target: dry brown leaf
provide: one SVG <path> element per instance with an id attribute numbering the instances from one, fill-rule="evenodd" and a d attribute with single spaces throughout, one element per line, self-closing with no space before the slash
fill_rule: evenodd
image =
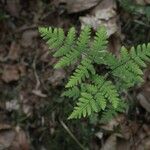
<path id="1" fill-rule="evenodd" d="M 26 92 L 22 92 L 22 94 L 20 94 L 20 101 L 22 110 L 24 114 L 26 114 L 27 117 L 32 116 L 33 112 L 33 107 L 29 97 Z M 29 102 L 30 100 L 30 104 Z"/>
<path id="2" fill-rule="evenodd" d="M 55 70 L 51 76 L 50 76 L 48 80 L 50 81 L 53 86 L 57 86 L 61 84 L 62 84 L 62 80 L 65 78 L 66 74 L 64 70 L 62 69 L 58 69 L 60 70 Z"/>
<path id="3" fill-rule="evenodd" d="M 99 5 L 92 10 L 91 14 L 88 15 L 83 17 L 80 17 L 80 19 L 82 26 L 83 27 L 87 25 L 88 25 L 92 26 L 95 30 L 100 26 L 105 26 L 107 28 L 107 32 L 108 36 L 109 36 L 115 33 L 120 31 L 120 29 L 117 24 L 117 19 L 116 6 L 116 2 L 113 0 L 103 0 Z"/>
<path id="4" fill-rule="evenodd" d="M 108 131 L 113 131 L 115 127 L 116 127 L 120 124 L 124 123 L 125 121 L 125 116 L 122 115 L 118 115 L 117 117 L 113 119 L 108 123 L 104 125 L 101 125 L 100 127 L 105 130 Z"/>
<path id="5" fill-rule="evenodd" d="M 5 65 L 2 76 L 2 80 L 6 82 L 7 83 L 12 82 L 10 81 L 15 81 L 19 80 L 20 75 L 19 74 L 18 67 L 17 66 Z"/>
<path id="6" fill-rule="evenodd" d="M 0 150 L 4 150 L 10 147 L 15 137 L 15 131 L 11 130 L 2 130 L 4 131 L 0 131 Z"/>
<path id="7" fill-rule="evenodd" d="M 14 41 L 11 43 L 11 44 L 9 52 L 8 57 L 10 60 L 17 60 L 19 58 L 20 50 L 20 45 Z"/>
<path id="8" fill-rule="evenodd" d="M 26 67 L 25 66 L 20 64 L 21 65 L 5 65 L 4 68 L 2 75 L 2 80 L 6 82 L 7 83 L 12 82 L 10 81 L 15 81 L 19 80 L 20 77 L 25 75 L 26 69 Z"/>
<path id="9" fill-rule="evenodd" d="M 150 4 L 150 0 L 136 0 L 137 4 L 143 5 Z"/>
<path id="10" fill-rule="evenodd" d="M 1 124 L 0 122 L 0 132 L 2 130 L 6 130 L 11 129 L 11 126 L 8 124 Z"/>
<path id="11" fill-rule="evenodd" d="M 7 3 L 6 8 L 8 12 L 9 12 L 11 16 L 15 17 L 19 17 L 19 12 L 21 8 L 20 3 L 20 1 L 18 0 L 7 0 Z"/>
<path id="12" fill-rule="evenodd" d="M 143 89 L 137 96 L 137 98 L 142 107 L 147 111 L 150 112 L 150 89 L 149 84 L 146 84 L 143 88 Z"/>
<path id="13" fill-rule="evenodd" d="M 58 0 L 57 4 L 58 3 L 65 3 L 67 5 L 67 9 L 68 13 L 75 13 L 90 9 L 91 8 L 97 5 L 101 0 Z"/>
<path id="14" fill-rule="evenodd" d="M 14 110 L 18 110 L 19 109 L 19 105 L 18 100 L 14 99 L 15 100 L 7 101 L 6 104 L 6 110 L 10 111 Z"/>
<path id="15" fill-rule="evenodd" d="M 123 138 L 119 138 L 118 137 L 117 142 L 116 150 L 131 150 L 130 145 L 131 147 L 131 144 L 129 140 L 121 139 Z"/>
<path id="16" fill-rule="evenodd" d="M 143 139 L 138 145 L 136 149 L 137 150 L 150 150 L 150 137 L 146 137 L 148 138 Z"/>
<path id="17" fill-rule="evenodd" d="M 22 130 L 18 127 L 16 127 L 16 135 L 14 140 L 10 148 L 10 150 L 29 150 L 29 143 L 27 139 L 27 137 L 24 131 Z"/>
<path id="18" fill-rule="evenodd" d="M 29 150 L 29 143 L 27 139 L 27 137 L 24 131 L 22 130 L 18 127 L 15 128 L 17 129 L 6 129 L 1 131 L 0 129 L 0 150 L 7 150 L 5 149 L 14 150 Z"/>
<path id="19" fill-rule="evenodd" d="M 144 0 L 146 4 L 150 4 L 150 0 Z"/>
<path id="20" fill-rule="evenodd" d="M 136 0 L 136 3 L 141 5 L 145 5 L 145 0 Z"/>
<path id="21" fill-rule="evenodd" d="M 38 31 L 36 30 L 27 30 L 23 32 L 21 41 L 21 45 L 24 47 L 34 47 L 34 40 L 38 35 Z"/>
<path id="22" fill-rule="evenodd" d="M 117 140 L 117 138 L 115 134 L 112 134 L 106 141 L 104 145 L 101 149 L 102 150 L 116 150 Z"/>

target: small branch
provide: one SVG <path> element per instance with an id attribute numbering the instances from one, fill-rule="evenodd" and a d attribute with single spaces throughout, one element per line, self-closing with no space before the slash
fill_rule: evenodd
<path id="1" fill-rule="evenodd" d="M 84 147 L 77 139 L 70 130 L 65 123 L 61 120 L 59 120 L 62 126 L 67 132 L 71 137 L 78 145 L 82 150 L 86 150 L 86 148 L 84 148 Z"/>

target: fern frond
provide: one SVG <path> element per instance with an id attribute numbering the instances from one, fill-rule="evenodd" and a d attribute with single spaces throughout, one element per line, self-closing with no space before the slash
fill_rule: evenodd
<path id="1" fill-rule="evenodd" d="M 95 95 L 95 99 L 96 101 L 98 106 L 103 110 L 105 110 L 105 109 L 107 105 L 107 100 L 102 93 L 98 93 Z"/>
<path id="2" fill-rule="evenodd" d="M 117 112 L 114 108 L 110 107 L 107 107 L 109 108 L 105 110 L 102 114 L 100 122 L 103 123 L 105 123 L 109 121 L 113 118 L 116 117 L 117 113 Z"/>
<path id="3" fill-rule="evenodd" d="M 81 90 L 83 89 L 84 91 L 85 93 L 85 91 L 92 94 L 93 95 L 97 93 L 98 91 L 98 90 L 97 86 L 96 86 L 92 84 L 85 83 L 84 85 L 83 83 L 83 86 Z"/>
<path id="4" fill-rule="evenodd" d="M 106 108 L 105 111 L 102 112 L 102 114 L 100 122 L 102 123 L 106 123 L 112 119 L 112 118 L 117 117 L 115 116 L 119 113 L 123 113 L 127 107 L 127 104 L 122 100 L 121 99 L 118 103 L 118 107 L 115 109 L 110 105 L 107 106 L 107 110 Z"/>
<path id="5" fill-rule="evenodd" d="M 75 49 L 81 53 L 85 51 L 87 51 L 89 44 L 90 40 L 91 28 L 88 26 L 86 26 L 86 27 L 82 29 L 79 37 L 77 41 L 77 45 Z"/>
<path id="6" fill-rule="evenodd" d="M 110 119 L 115 116 L 118 112 L 122 112 L 125 108 L 120 98 L 122 90 L 130 87 L 134 85 L 143 81 L 142 77 L 143 73 L 142 69 L 146 66 L 146 62 L 150 62 L 150 43 L 146 45 L 145 44 L 134 47 L 133 46 L 129 52 L 125 47 L 121 47 L 120 55 L 118 58 L 107 50 L 107 34 L 105 28 L 100 28 L 96 33 L 93 41 L 90 41 L 91 35 L 91 27 L 86 27 L 81 30 L 81 32 L 77 38 L 75 28 L 71 28 L 66 36 L 65 35 L 63 30 L 59 28 L 39 28 L 39 31 L 44 40 L 46 40 L 48 45 L 51 49 L 55 49 L 54 57 L 60 57 L 60 60 L 56 63 L 55 68 L 62 68 L 70 65 L 79 60 L 79 64 L 70 78 L 66 86 L 67 90 L 61 96 L 66 96 L 74 99 L 78 99 L 77 105 L 72 113 L 69 117 L 69 119 L 75 118 L 79 118 L 88 116 L 94 113 L 100 112 L 102 115 L 102 120 L 105 121 Z M 93 64 L 103 64 L 104 67 L 110 70 L 104 75 L 99 75 L 97 74 Z M 109 81 L 107 77 L 113 77 Z"/>
<path id="7" fill-rule="evenodd" d="M 42 27 L 40 29 L 39 27 L 39 32 L 40 32 L 43 39 L 47 41 L 46 42 L 50 48 L 56 48 L 60 47 L 63 43 L 65 37 L 64 32 L 61 28 L 57 28 L 59 29 L 55 28 L 54 30 L 50 27 L 51 28 Z"/>
<path id="8" fill-rule="evenodd" d="M 56 57 L 64 56 L 65 55 L 70 51 L 73 49 L 75 42 L 76 36 L 76 32 L 74 27 L 71 27 L 73 28 L 69 28 L 71 29 L 69 30 L 65 40 L 64 45 L 57 50 L 53 56 Z"/>
<path id="9" fill-rule="evenodd" d="M 68 53 L 59 60 L 54 67 L 56 69 L 62 68 L 66 66 L 70 66 L 68 65 L 75 63 L 78 58 L 79 58 L 80 54 L 81 53 L 75 50 L 71 50 L 73 51 L 69 51 L 69 53 Z"/>
<path id="10" fill-rule="evenodd" d="M 95 85 L 97 85 L 100 92 L 102 96 L 103 96 L 111 103 L 114 108 L 117 108 L 119 99 L 119 95 L 116 88 L 112 83 L 113 82 L 108 81 L 103 77 L 98 75 L 94 75 L 96 76 L 93 76 L 93 81 Z"/>
<path id="11" fill-rule="evenodd" d="M 68 66 L 76 61 L 81 55 L 88 47 L 88 45 L 90 38 L 91 31 L 90 27 L 85 27 L 81 32 L 81 33 L 76 43 L 76 44 L 73 49 L 69 51 L 66 55 L 62 57 L 58 63 L 53 67 L 55 68 L 62 68 L 66 66 Z"/>
<path id="12" fill-rule="evenodd" d="M 79 98 L 79 103 L 78 101 L 77 105 L 74 109 L 74 110 L 71 115 L 70 115 L 68 119 L 77 118 L 81 118 L 82 116 L 85 117 L 91 115 L 92 112 L 95 111 L 93 112 L 98 112 L 98 109 L 94 99 L 93 100 L 93 96 L 91 94 L 87 93 L 81 93 L 81 96 L 83 97 Z"/>
<path id="13" fill-rule="evenodd" d="M 106 30 L 104 27 L 102 27 L 98 29 L 94 38 L 94 39 L 93 43 L 91 47 L 91 52 L 90 50 L 89 54 L 95 62 L 99 64 L 103 60 L 104 56 L 104 55 L 107 51 L 106 52 L 107 46 L 108 41 L 107 40 L 108 38 Z"/>
<path id="14" fill-rule="evenodd" d="M 144 45 L 141 45 L 137 46 L 137 48 L 132 47 L 131 50 L 132 51 L 129 51 L 124 47 L 121 48 L 121 55 L 118 62 L 117 58 L 115 62 L 116 63 L 110 63 L 109 65 L 111 66 L 112 72 L 113 75 L 118 77 L 125 82 L 130 86 L 132 86 L 136 83 L 142 82 L 143 81 L 142 77 L 143 73 L 142 68 L 145 67 L 146 67 L 145 61 L 150 61 L 150 45 L 149 43 L 146 47 L 145 43 Z"/>
<path id="15" fill-rule="evenodd" d="M 79 97 L 80 95 L 80 89 L 76 86 L 73 87 L 67 90 L 62 93 L 62 96 L 64 96 L 75 99 Z"/>
<path id="16" fill-rule="evenodd" d="M 92 74 L 95 74 L 95 70 L 92 64 L 91 65 L 91 60 L 87 59 L 89 58 L 84 58 L 81 62 L 81 63 L 77 68 L 73 74 L 70 78 L 68 83 L 67 83 L 66 87 L 72 87 L 78 84 L 79 84 L 87 78 L 89 78 L 90 75 L 89 72 Z"/>

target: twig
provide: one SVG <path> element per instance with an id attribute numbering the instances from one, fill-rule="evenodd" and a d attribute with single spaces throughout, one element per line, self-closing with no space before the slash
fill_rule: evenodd
<path id="1" fill-rule="evenodd" d="M 78 145 L 82 150 L 86 150 L 86 148 L 84 148 L 84 147 L 77 139 L 70 130 L 65 123 L 61 120 L 59 120 L 64 129 L 65 129 L 72 138 Z"/>

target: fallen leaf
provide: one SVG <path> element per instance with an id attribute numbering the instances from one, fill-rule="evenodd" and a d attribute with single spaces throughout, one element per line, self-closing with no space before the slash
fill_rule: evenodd
<path id="1" fill-rule="evenodd" d="M 121 115 L 119 115 L 115 118 L 114 118 L 108 123 L 104 125 L 101 125 L 100 127 L 105 130 L 108 131 L 113 131 L 115 127 L 116 127 L 121 124 L 125 122 L 125 116 Z"/>
<path id="2" fill-rule="evenodd" d="M 9 52 L 8 57 L 10 60 L 17 60 L 19 58 L 20 52 L 20 45 L 14 41 L 11 43 L 11 44 Z"/>
<path id="3" fill-rule="evenodd" d="M 21 45 L 24 47 L 34 47 L 34 40 L 38 35 L 38 31 L 36 30 L 27 30 L 23 32 L 21 41 Z"/>
<path id="4" fill-rule="evenodd" d="M 8 124 L 1 124 L 0 122 L 0 132 L 2 130 L 6 130 L 11 129 L 11 126 Z"/>
<path id="5" fill-rule="evenodd" d="M 82 26 L 83 27 L 87 25 L 88 25 L 92 26 L 96 31 L 99 26 L 104 26 L 106 27 L 108 36 L 109 36 L 117 32 L 120 32 L 120 29 L 117 24 L 117 19 L 116 6 L 116 2 L 113 0 L 103 0 L 103 1 L 99 3 L 99 5 L 94 8 L 91 13 L 83 17 L 80 17 L 80 19 Z"/>
<path id="6" fill-rule="evenodd" d="M 90 9 L 91 8 L 97 5 L 101 0 L 58 0 L 57 4 L 58 3 L 65 3 L 67 5 L 67 9 L 68 13 L 71 13 L 69 14 L 74 13 L 75 13 Z"/>
<path id="7" fill-rule="evenodd" d="M 117 138 L 117 143 L 116 150 L 131 150 L 131 145 L 130 140 L 126 140 L 122 138 Z"/>
<path id="8" fill-rule="evenodd" d="M 66 74 L 64 70 L 62 69 L 58 69 L 60 70 L 55 70 L 53 73 L 48 79 L 53 86 L 57 86 L 62 84 L 62 80 L 65 78 Z"/>
<path id="9" fill-rule="evenodd" d="M 7 0 L 6 4 L 6 8 L 8 12 L 9 12 L 11 16 L 15 17 L 19 17 L 19 12 L 21 8 L 20 5 L 20 1 L 18 0 Z"/>
<path id="10" fill-rule="evenodd" d="M 137 150 L 149 150 L 150 148 L 150 137 L 146 137 L 148 138 L 143 139 L 138 145 L 136 149 Z"/>
<path id="11" fill-rule="evenodd" d="M 6 104 L 6 110 L 10 111 L 14 110 L 18 110 L 19 109 L 19 105 L 18 100 L 14 99 L 15 100 L 7 101 Z"/>
<path id="12" fill-rule="evenodd" d="M 20 79 L 19 78 L 25 75 L 26 71 L 26 66 L 22 64 L 18 64 L 14 65 L 5 65 L 4 68 L 2 75 L 2 77 L 1 77 L 4 82 L 8 83 L 12 81 L 16 81 Z"/>
<path id="13" fill-rule="evenodd" d="M 150 0 L 144 0 L 146 4 L 150 4 Z"/>
<path id="14" fill-rule="evenodd" d="M 19 74 L 18 68 L 16 66 L 10 65 L 5 65 L 2 76 L 2 80 L 6 82 L 7 83 L 12 82 L 10 81 L 15 81 L 19 80 L 20 75 Z"/>
<path id="15" fill-rule="evenodd" d="M 11 146 L 10 150 L 29 150 L 29 143 L 26 135 L 25 132 L 18 127 L 16 127 L 16 135 L 14 140 Z"/>
<path id="16" fill-rule="evenodd" d="M 147 111 L 150 112 L 150 92 L 149 91 L 145 91 L 144 89 L 144 91 L 139 93 L 137 96 L 137 98 L 142 107 Z"/>
<path id="17" fill-rule="evenodd" d="M 145 5 L 145 0 L 136 0 L 136 3 L 141 5 Z"/>
<path id="18" fill-rule="evenodd" d="M 4 131 L 0 131 L 0 150 L 4 150 L 10 147 L 15 137 L 15 131 L 11 130 L 2 130 Z"/>
<path id="19" fill-rule="evenodd" d="M 117 142 L 117 138 L 115 134 L 112 134 L 106 141 L 104 145 L 101 149 L 102 150 L 116 150 Z"/>

